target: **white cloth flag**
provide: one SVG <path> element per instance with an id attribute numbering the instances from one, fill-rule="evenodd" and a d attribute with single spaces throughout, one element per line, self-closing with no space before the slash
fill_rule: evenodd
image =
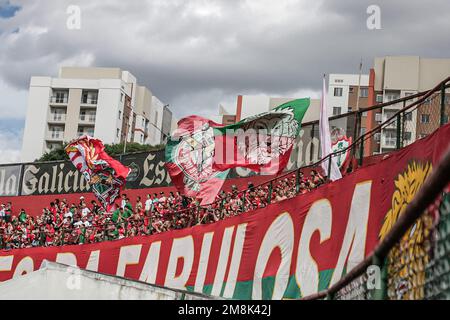
<path id="1" fill-rule="evenodd" d="M 327 94 L 325 76 L 323 79 L 323 86 L 321 104 L 320 117 L 319 121 L 321 150 L 322 159 L 326 157 L 332 153 L 331 142 L 331 138 L 329 122 L 328 117 L 328 112 L 326 100 Z M 327 160 L 321 163 L 321 165 L 324 171 L 329 177 L 333 181 L 340 179 L 342 176 L 336 162 L 336 157 L 332 157 L 331 166 L 329 169 L 329 161 Z M 328 172 L 330 168 L 330 172 Z"/>

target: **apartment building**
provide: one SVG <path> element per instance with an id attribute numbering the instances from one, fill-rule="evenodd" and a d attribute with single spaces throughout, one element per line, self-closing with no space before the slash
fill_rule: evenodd
<path id="1" fill-rule="evenodd" d="M 370 106 L 369 99 L 369 74 L 329 74 L 328 93 L 328 114 L 331 116 L 335 116 L 358 110 Z M 341 128 L 347 131 L 347 135 L 353 135 L 355 129 L 356 117 L 348 117 L 337 120 L 333 120 L 330 124 L 332 126 Z M 358 129 L 360 130 L 359 134 L 364 134 L 367 129 L 367 113 L 363 113 L 361 119 L 361 125 Z"/>
<path id="2" fill-rule="evenodd" d="M 245 118 L 269 111 L 279 106 L 280 105 L 299 98 L 277 97 L 272 97 L 264 95 L 238 95 L 236 107 L 232 106 L 227 109 L 234 109 L 232 112 L 228 111 L 221 105 L 219 105 L 219 111 L 217 116 L 209 117 L 214 121 L 226 125 L 233 124 Z M 318 120 L 320 111 L 320 99 L 311 99 L 310 106 L 303 119 L 303 123 Z"/>
<path id="3" fill-rule="evenodd" d="M 450 75 L 450 59 L 438 59 L 422 58 L 418 56 L 389 56 L 383 57 L 375 58 L 372 79 L 373 93 L 371 102 L 374 104 L 384 102 L 388 102 L 405 97 L 434 88 L 437 84 Z M 431 133 L 435 128 L 435 124 L 432 123 L 431 117 L 434 112 L 435 114 L 438 107 L 434 105 L 432 101 L 426 101 L 424 105 L 408 115 L 405 119 L 404 130 L 402 138 L 406 145 Z M 381 133 L 381 143 L 379 151 L 381 153 L 392 151 L 396 148 L 397 134 L 396 125 L 394 124 L 385 128 Z M 403 103 L 399 103 L 383 109 L 380 121 L 384 121 L 390 118 L 395 112 L 404 107 Z M 446 115 L 448 123 L 448 110 Z M 447 101 L 450 94 L 447 93 Z"/>
<path id="4" fill-rule="evenodd" d="M 26 162 L 33 161 L 38 158 L 44 153 L 85 134 L 101 139 L 105 144 L 128 142 L 158 144 L 162 142 L 161 135 L 162 125 L 157 126 L 160 122 L 153 119 L 155 106 L 152 100 L 158 100 L 147 88 L 139 85 L 136 78 L 129 71 L 125 71 L 118 68 L 101 68 L 61 67 L 57 78 L 36 76 L 31 78 L 29 91 L 28 104 L 22 149 L 22 161 Z M 172 122 L 171 113 L 161 113 L 161 117 L 165 116 L 170 118 L 163 121 Z M 156 131 L 150 132 L 150 126 L 156 126 Z"/>

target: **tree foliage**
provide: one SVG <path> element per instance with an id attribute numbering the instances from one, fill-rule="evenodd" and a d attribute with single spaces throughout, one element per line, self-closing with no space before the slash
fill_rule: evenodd
<path id="1" fill-rule="evenodd" d="M 37 158 L 36 162 L 48 161 L 69 160 L 68 156 L 64 150 L 64 147 L 68 144 L 64 144 L 60 147 L 56 148 L 51 151 L 44 154 L 38 159 Z M 144 145 L 137 143 L 127 143 L 126 148 L 126 153 L 144 152 L 148 152 L 160 150 L 164 148 L 164 145 L 154 145 L 156 146 L 148 145 Z M 124 148 L 124 143 L 118 144 L 105 144 L 105 150 L 107 154 L 113 157 L 116 157 L 123 154 Z"/>

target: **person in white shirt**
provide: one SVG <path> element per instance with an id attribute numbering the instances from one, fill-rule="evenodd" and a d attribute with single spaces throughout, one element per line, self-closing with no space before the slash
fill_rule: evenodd
<path id="1" fill-rule="evenodd" d="M 124 209 L 127 202 L 126 201 L 127 197 L 126 194 L 122 194 L 121 207 L 123 209 Z"/>
<path id="2" fill-rule="evenodd" d="M 147 198 L 145 202 L 145 212 L 148 214 L 152 209 L 153 200 L 151 199 L 151 195 L 149 194 L 147 194 Z"/>
<path id="3" fill-rule="evenodd" d="M 84 217 L 88 215 L 90 213 L 90 209 L 85 205 L 87 204 L 83 204 L 82 213 L 82 217 Z"/>
<path id="4" fill-rule="evenodd" d="M 4 221 L 6 213 L 5 209 L 5 205 L 3 203 L 0 208 L 0 219 L 3 219 Z"/>
<path id="5" fill-rule="evenodd" d="M 71 211 L 69 210 L 70 211 L 66 211 L 68 212 L 64 214 L 64 218 L 68 218 L 68 217 L 72 218 L 73 215 Z"/>

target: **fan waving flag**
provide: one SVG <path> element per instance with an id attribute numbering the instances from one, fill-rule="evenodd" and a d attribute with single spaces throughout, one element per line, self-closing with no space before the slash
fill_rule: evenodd
<path id="1" fill-rule="evenodd" d="M 191 116 L 181 119 L 178 123 L 178 128 L 169 141 L 166 148 L 166 166 L 173 182 L 179 191 L 189 196 L 201 198 L 201 205 L 212 203 L 219 192 L 228 173 L 231 168 L 242 167 L 265 174 L 277 174 L 284 170 L 289 160 L 295 140 L 299 133 L 302 120 L 310 104 L 310 98 L 294 100 L 281 105 L 268 112 L 244 119 L 234 124 L 225 126 L 198 116 Z"/>
<path id="2" fill-rule="evenodd" d="M 90 137 L 85 135 L 67 145 L 65 150 L 74 166 L 82 173 L 84 177 L 91 186 L 94 194 L 100 201 L 105 209 L 114 203 L 115 199 L 119 196 L 121 189 L 125 183 L 127 177 L 131 169 L 123 165 L 118 161 L 110 157 L 104 150 L 104 146 L 101 140 Z"/>

